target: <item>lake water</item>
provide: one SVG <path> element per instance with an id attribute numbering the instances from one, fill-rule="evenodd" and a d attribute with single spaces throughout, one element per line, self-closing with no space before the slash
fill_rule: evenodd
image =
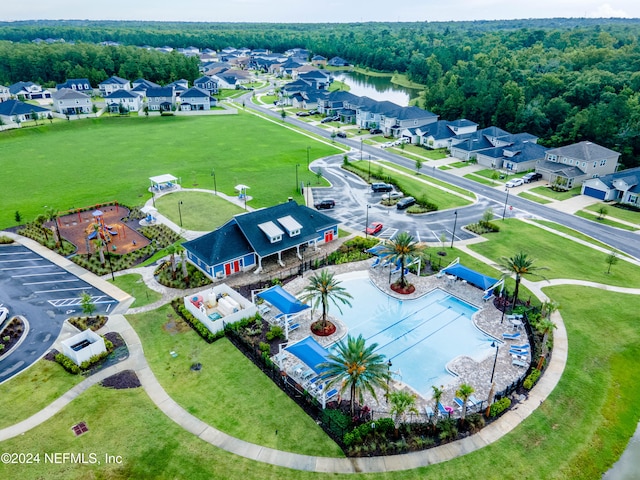
<path id="1" fill-rule="evenodd" d="M 391 83 L 391 77 L 375 77 L 356 72 L 333 72 L 334 79 L 342 82 L 350 87 L 350 93 L 360 96 L 366 96 L 379 101 L 389 101 L 397 104 L 401 106 L 408 106 L 410 100 L 419 96 L 420 90 L 403 87 Z"/>

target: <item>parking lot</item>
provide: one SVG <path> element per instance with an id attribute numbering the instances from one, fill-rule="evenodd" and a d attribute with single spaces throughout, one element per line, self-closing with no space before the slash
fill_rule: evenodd
<path id="1" fill-rule="evenodd" d="M 0 360 L 0 383 L 11 376 L 29 366 L 49 350 L 60 333 L 64 320 L 70 316 L 83 314 L 79 296 L 84 292 L 90 295 L 96 307 L 96 313 L 107 313 L 118 305 L 118 301 L 64 269 L 23 246 L 11 245 L 0 246 L 0 302 L 9 308 L 10 316 L 21 315 L 25 317 L 29 324 L 28 334 L 19 347 L 6 358 Z"/>

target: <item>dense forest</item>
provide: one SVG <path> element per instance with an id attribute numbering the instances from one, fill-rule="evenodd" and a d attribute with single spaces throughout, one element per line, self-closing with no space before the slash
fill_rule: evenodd
<path id="1" fill-rule="evenodd" d="M 297 46 L 328 57 L 338 55 L 365 69 L 404 73 L 412 80 L 425 85 L 419 104 L 446 119 L 467 118 L 485 126 L 496 125 L 510 131 L 526 131 L 540 137 L 540 143 L 556 146 L 583 140 L 590 140 L 621 152 L 626 167 L 640 165 L 640 19 L 548 19 L 539 20 L 415 23 L 296 24 L 273 24 L 52 21 L 0 23 L 0 85 L 27 79 L 47 85 L 70 78 L 88 77 L 94 85 L 113 74 L 129 78 L 142 76 L 156 82 L 165 83 L 180 78 L 194 79 L 197 75 L 197 61 L 175 53 L 166 54 L 140 49 L 135 45 L 212 48 L 218 50 L 228 46 L 269 49 L 280 52 Z M 30 42 L 37 38 L 63 38 L 66 43 L 38 44 Z M 106 40 L 122 43 L 122 47 L 101 47 L 96 44 Z"/>

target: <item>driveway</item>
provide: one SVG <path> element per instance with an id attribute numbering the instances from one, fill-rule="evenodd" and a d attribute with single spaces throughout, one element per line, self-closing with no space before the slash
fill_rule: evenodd
<path id="1" fill-rule="evenodd" d="M 105 313 L 117 307 L 118 301 L 59 266 L 24 246 L 15 244 L 0 246 L 0 302 L 9 308 L 11 316 L 20 315 L 26 318 L 29 324 L 29 332 L 17 349 L 0 361 L 0 383 L 28 367 L 48 351 L 60 333 L 64 320 L 70 316 L 82 314 L 79 295 L 85 291 L 90 294 L 96 306 L 96 313 Z"/>

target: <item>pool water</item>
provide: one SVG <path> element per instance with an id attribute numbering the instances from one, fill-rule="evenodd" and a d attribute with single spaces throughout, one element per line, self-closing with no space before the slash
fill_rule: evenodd
<path id="1" fill-rule="evenodd" d="M 354 297 L 351 301 L 352 306 L 340 305 L 342 313 L 333 305 L 330 313 L 345 322 L 350 336 L 363 335 L 368 344 L 378 343 L 376 351 L 392 361 L 391 371 L 399 373 L 392 378 L 401 380 L 425 397 L 430 398 L 433 386 L 445 385 L 455 377 L 446 370 L 446 365 L 457 356 L 465 355 L 480 361 L 494 352 L 491 343 L 494 339 L 484 334 L 473 324 L 472 317 L 479 309 L 440 289 L 436 289 L 417 299 L 401 300 L 389 296 L 380 291 L 368 278 L 345 278 L 340 284 Z"/>

